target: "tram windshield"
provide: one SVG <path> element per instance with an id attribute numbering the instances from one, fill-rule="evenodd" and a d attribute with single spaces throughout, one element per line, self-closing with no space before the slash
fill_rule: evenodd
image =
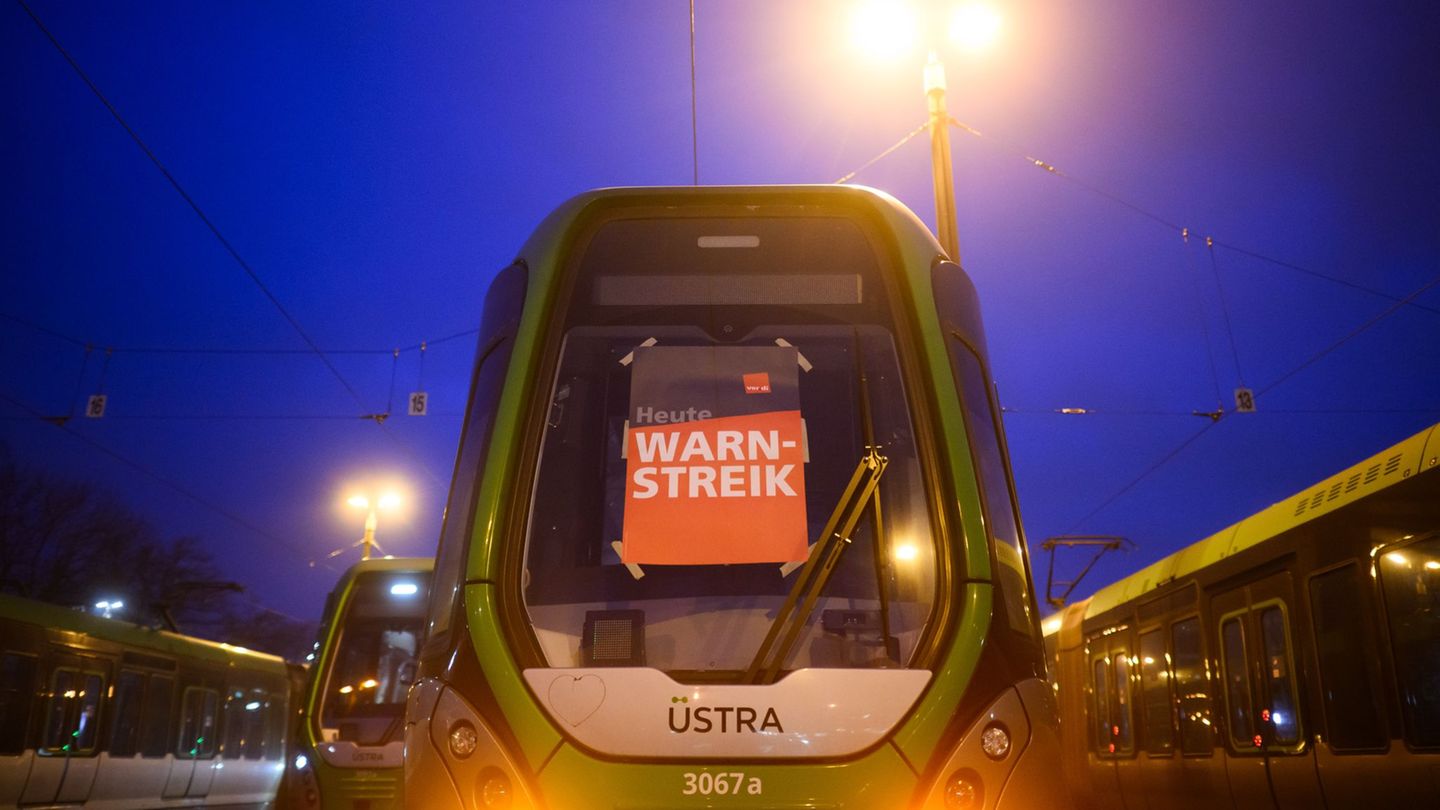
<path id="1" fill-rule="evenodd" d="M 859 504 L 833 571 L 817 580 L 813 611 L 779 658 L 782 669 L 922 666 L 916 655 L 935 602 L 937 550 L 879 257 L 861 224 L 838 216 L 761 216 L 731 219 L 625 219 L 601 224 L 584 248 L 553 382 L 532 498 L 523 570 L 523 594 L 531 625 L 549 667 L 636 666 L 658 668 L 681 680 L 734 682 L 750 668 L 788 597 L 797 596 L 806 563 L 871 447 L 888 461 L 874 496 Z"/>
<path id="2" fill-rule="evenodd" d="M 334 650 L 329 657 L 318 715 L 323 740 L 352 741 L 360 745 L 380 745 L 399 739 L 407 693 L 416 673 L 416 660 L 424 624 L 426 600 L 430 576 L 428 572 L 367 572 L 355 577 L 351 597 L 345 609 Z"/>

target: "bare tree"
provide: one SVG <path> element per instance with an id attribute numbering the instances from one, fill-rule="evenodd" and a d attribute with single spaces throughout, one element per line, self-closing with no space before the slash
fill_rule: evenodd
<path id="1" fill-rule="evenodd" d="M 125 594 L 128 619 L 156 626 L 177 625 L 180 631 L 297 658 L 303 657 L 314 634 L 315 624 L 261 608 L 242 598 L 243 586 L 228 581 L 198 537 L 163 538 L 141 517 L 119 501 L 88 483 L 65 479 L 19 464 L 5 446 L 0 445 L 0 591 L 62 605 L 85 608 L 95 594 Z"/>

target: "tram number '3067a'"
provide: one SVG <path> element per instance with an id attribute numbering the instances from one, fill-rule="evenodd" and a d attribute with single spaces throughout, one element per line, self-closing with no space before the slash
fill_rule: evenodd
<path id="1" fill-rule="evenodd" d="M 684 772 L 684 785 L 682 795 L 725 795 L 747 793 L 751 795 L 761 795 L 763 790 L 762 780 L 758 777 L 747 777 L 741 772 L 721 772 L 717 773 L 703 772 Z"/>

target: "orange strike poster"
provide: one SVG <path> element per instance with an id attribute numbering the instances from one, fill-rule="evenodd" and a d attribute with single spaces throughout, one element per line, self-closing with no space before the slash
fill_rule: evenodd
<path id="1" fill-rule="evenodd" d="M 806 559 L 807 549 L 804 473 L 804 436 L 799 406 L 797 350 L 792 346 L 650 347 L 636 348 L 632 372 L 629 429 L 626 438 L 626 476 L 621 560 L 626 563 L 677 565 L 781 563 Z"/>

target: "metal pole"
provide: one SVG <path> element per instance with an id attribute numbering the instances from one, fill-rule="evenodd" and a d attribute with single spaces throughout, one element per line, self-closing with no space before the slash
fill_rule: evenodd
<path id="1" fill-rule="evenodd" d="M 932 164 L 938 239 L 951 261 L 960 264 L 954 197 L 953 175 L 948 123 L 949 119 L 945 100 L 946 84 L 944 67 L 935 53 L 931 52 L 924 71 L 924 85 L 929 110 L 932 147 Z"/>
<path id="2" fill-rule="evenodd" d="M 364 534 L 362 540 L 362 560 L 368 560 L 371 556 L 371 549 L 374 543 L 374 539 L 377 525 L 377 515 L 374 507 L 371 507 L 366 518 L 364 529 Z"/>

